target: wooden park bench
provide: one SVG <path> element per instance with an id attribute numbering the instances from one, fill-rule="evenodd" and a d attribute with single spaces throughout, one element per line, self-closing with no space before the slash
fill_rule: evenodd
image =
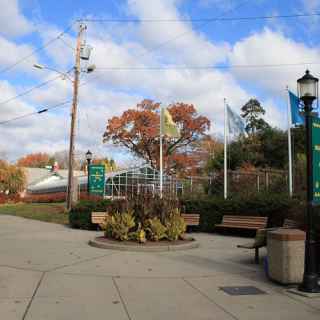
<path id="1" fill-rule="evenodd" d="M 289 219 L 285 219 L 282 227 L 268 228 L 261 229 L 257 230 L 255 239 L 252 242 L 236 246 L 239 248 L 250 249 L 254 249 L 255 251 L 255 256 L 254 260 L 256 264 L 259 264 L 259 259 L 260 261 L 259 254 L 259 249 L 262 247 L 266 246 L 267 240 L 267 232 L 279 229 L 286 228 L 297 228 L 298 224 L 294 221 Z"/>
<path id="2" fill-rule="evenodd" d="M 106 212 L 92 212 L 91 215 L 91 221 L 93 224 L 97 224 L 101 229 L 106 221 L 106 217 L 107 219 L 108 215 Z"/>
<path id="3" fill-rule="evenodd" d="M 199 226 L 200 218 L 200 214 L 181 214 L 181 216 L 184 220 L 187 226 Z"/>
<path id="4" fill-rule="evenodd" d="M 91 215 L 91 221 L 93 224 L 97 224 L 101 228 L 105 222 L 108 215 L 106 212 L 92 212 Z M 181 214 L 182 218 L 184 219 L 187 226 L 198 226 L 199 224 L 200 219 L 200 215 L 198 214 Z"/>
<path id="5" fill-rule="evenodd" d="M 248 216 L 244 216 L 224 215 L 221 224 L 216 224 L 215 227 L 222 228 L 226 228 L 245 229 L 256 230 L 266 228 L 267 226 L 268 218 L 266 217 Z"/>

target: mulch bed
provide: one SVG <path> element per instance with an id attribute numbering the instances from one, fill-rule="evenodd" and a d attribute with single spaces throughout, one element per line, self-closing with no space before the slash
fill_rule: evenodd
<path id="1" fill-rule="evenodd" d="M 153 241 L 149 240 L 144 243 L 139 243 L 135 241 L 120 241 L 104 237 L 104 236 L 94 238 L 98 241 L 117 245 L 121 244 L 121 245 L 149 247 L 158 246 L 156 247 L 163 246 L 169 246 L 180 245 L 192 242 L 194 239 L 190 237 L 183 240 L 171 241 L 165 240 L 157 241 Z"/>

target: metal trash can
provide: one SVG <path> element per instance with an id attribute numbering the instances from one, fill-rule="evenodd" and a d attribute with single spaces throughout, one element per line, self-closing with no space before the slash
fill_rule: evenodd
<path id="1" fill-rule="evenodd" d="M 280 229 L 268 232 L 267 239 L 268 264 L 269 268 L 269 276 L 271 279 L 283 284 L 294 284 L 302 282 L 304 270 L 305 250 L 305 241 L 306 237 L 305 232 L 297 229 Z"/>

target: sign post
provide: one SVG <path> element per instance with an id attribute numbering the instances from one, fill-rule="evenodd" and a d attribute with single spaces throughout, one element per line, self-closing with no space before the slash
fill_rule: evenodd
<path id="1" fill-rule="evenodd" d="M 104 196 L 105 186 L 105 166 L 103 165 L 89 165 L 88 171 L 89 177 L 89 193 L 92 195 L 99 195 Z"/>

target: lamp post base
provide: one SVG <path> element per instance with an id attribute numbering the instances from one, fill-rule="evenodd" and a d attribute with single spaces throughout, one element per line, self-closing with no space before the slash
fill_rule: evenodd
<path id="1" fill-rule="evenodd" d="M 320 286 L 318 283 L 319 278 L 317 274 L 306 274 L 308 275 L 304 275 L 303 283 L 299 286 L 298 290 L 303 292 L 314 293 L 320 293 Z"/>

